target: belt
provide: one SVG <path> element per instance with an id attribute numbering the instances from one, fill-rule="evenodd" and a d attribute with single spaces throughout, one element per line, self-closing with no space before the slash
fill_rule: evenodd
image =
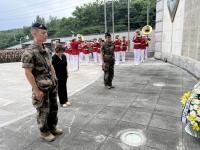
<path id="1" fill-rule="evenodd" d="M 108 56 L 112 57 L 112 55 L 108 55 L 106 54 L 103 56 Z"/>

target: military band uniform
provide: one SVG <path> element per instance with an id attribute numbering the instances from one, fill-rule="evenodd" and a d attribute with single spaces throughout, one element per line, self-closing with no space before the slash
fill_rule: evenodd
<path id="1" fill-rule="evenodd" d="M 141 49 L 140 51 L 141 47 L 141 37 L 136 35 L 136 37 L 135 35 L 132 41 L 134 42 L 133 50 L 134 48 L 134 63 L 135 65 L 139 65 L 141 62 L 140 57 L 141 59 Z"/>
<path id="2" fill-rule="evenodd" d="M 114 55 L 115 53 L 115 59 L 116 65 L 119 65 L 120 61 L 120 57 L 121 45 L 122 43 L 120 39 L 119 40 L 119 35 L 116 35 L 116 38 L 114 42 L 115 48 L 114 52 L 115 50 Z"/>
<path id="3" fill-rule="evenodd" d="M 141 60 L 140 58 L 141 63 L 143 63 L 145 59 L 145 52 L 147 40 L 145 36 L 143 35 L 141 38 L 141 48 L 140 46 L 141 55 L 140 53 L 141 58 L 140 56 Z"/>
<path id="4" fill-rule="evenodd" d="M 122 46 L 121 51 L 120 55 L 121 53 L 122 62 L 125 62 L 126 54 L 127 49 L 128 45 L 128 41 L 124 38 L 126 37 L 124 35 L 122 42 Z"/>

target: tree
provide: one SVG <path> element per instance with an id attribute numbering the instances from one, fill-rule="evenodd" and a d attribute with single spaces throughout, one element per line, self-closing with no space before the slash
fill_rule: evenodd
<path id="1" fill-rule="evenodd" d="M 38 22 L 37 23 L 45 24 L 45 18 L 44 17 L 40 17 L 39 14 L 37 17 L 36 15 L 36 21 L 35 19 L 34 23 Z"/>
<path id="2" fill-rule="evenodd" d="M 104 5 L 103 0 L 97 0 L 95 1 L 76 8 L 73 13 L 71 17 L 67 17 L 69 18 L 64 17 L 60 19 L 54 16 L 50 16 L 49 19 L 45 20 L 44 17 L 36 16 L 35 22 L 45 24 L 48 28 L 48 37 L 56 37 L 71 36 L 73 33 L 78 34 L 90 34 L 97 33 L 95 34 L 104 33 Z M 148 1 L 150 3 L 149 12 L 149 24 L 153 27 L 155 26 L 156 12 L 156 0 L 132 0 L 130 4 L 130 24 L 131 30 L 138 29 L 136 28 L 141 28 L 146 25 L 146 18 L 147 16 L 146 13 Z M 128 25 L 127 4 L 128 0 L 114 0 L 115 30 L 116 32 L 121 31 L 127 31 Z M 0 32 L 0 48 L 3 48 L 14 45 L 19 42 L 20 37 L 24 37 L 27 35 L 31 37 L 30 31 L 31 27 L 23 27 L 22 29 L 18 29 L 5 31 Z M 107 19 L 108 31 L 112 31 L 112 5 L 111 1 L 107 1 Z"/>

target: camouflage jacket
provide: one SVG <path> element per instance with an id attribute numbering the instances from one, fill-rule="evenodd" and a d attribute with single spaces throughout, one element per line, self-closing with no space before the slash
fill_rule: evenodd
<path id="1" fill-rule="evenodd" d="M 105 42 L 102 47 L 102 51 L 103 61 L 106 62 L 114 63 L 115 58 L 114 57 L 114 53 L 115 45 L 111 42 Z"/>
<path id="2" fill-rule="evenodd" d="M 23 53 L 21 61 L 22 61 L 22 68 L 32 68 L 32 73 L 35 79 L 37 85 L 39 89 L 43 90 L 43 91 L 47 90 L 53 86 L 53 79 L 51 69 L 51 57 L 49 49 L 46 48 L 41 45 L 33 44 Z"/>

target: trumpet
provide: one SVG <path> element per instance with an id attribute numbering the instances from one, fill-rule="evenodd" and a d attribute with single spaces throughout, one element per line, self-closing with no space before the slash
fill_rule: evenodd
<path id="1" fill-rule="evenodd" d="M 152 31 L 152 27 L 149 25 L 147 25 L 142 28 L 142 33 L 146 35 L 149 35 Z"/>

